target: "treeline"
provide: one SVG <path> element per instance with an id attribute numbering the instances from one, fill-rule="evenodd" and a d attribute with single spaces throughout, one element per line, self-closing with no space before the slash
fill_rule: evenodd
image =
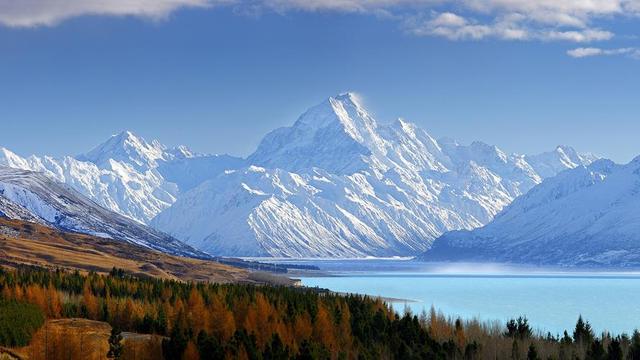
<path id="1" fill-rule="evenodd" d="M 498 322 L 481 322 L 477 320 L 464 321 L 447 317 L 443 313 L 438 313 L 432 308 L 430 313 L 423 312 L 419 317 L 419 322 L 437 342 L 445 344 L 456 343 L 457 346 L 448 346 L 453 351 L 446 354 L 448 358 L 462 359 L 468 357 L 460 353 L 460 349 L 470 342 L 476 347 L 472 358 L 483 359 L 542 360 L 552 359 L 563 360 L 640 360 L 640 333 L 636 330 L 631 336 L 624 334 L 615 336 L 607 332 L 596 335 L 588 322 L 579 317 L 572 332 L 564 331 L 563 335 L 557 335 L 537 333 L 532 329 L 527 319 L 523 317 L 510 320 L 505 324 Z"/>
<path id="2" fill-rule="evenodd" d="M 448 318 L 434 310 L 416 316 L 410 313 L 399 315 L 380 300 L 356 295 L 345 296 L 287 287 L 191 283 L 145 278 L 134 278 L 115 268 L 110 275 L 87 274 L 45 270 L 37 268 L 23 268 L 16 270 L 0 270 L 0 294 L 7 304 L 32 304 L 27 308 L 16 308 L 14 313 L 19 314 L 37 309 L 51 319 L 78 317 L 107 322 L 119 331 L 163 335 L 162 353 L 165 359 L 489 359 L 599 359 L 640 359 L 640 334 L 613 336 L 606 334 L 596 337 L 588 323 L 580 319 L 571 335 L 556 336 L 535 334 L 524 317 L 504 324 L 470 321 Z"/>
<path id="3" fill-rule="evenodd" d="M 37 305 L 48 318 L 68 318 L 79 317 L 107 322 L 121 331 L 158 334 L 167 337 L 163 345 L 165 359 L 321 359 L 444 358 L 443 348 L 429 336 L 416 317 L 408 316 L 400 317 L 380 300 L 359 296 L 342 296 L 286 287 L 257 286 L 234 284 L 199 284 L 147 278 L 135 278 L 115 270 L 109 275 L 71 273 L 63 271 L 49 271 L 37 268 L 24 268 L 13 271 L 0 270 L 0 293 L 3 298 Z"/>

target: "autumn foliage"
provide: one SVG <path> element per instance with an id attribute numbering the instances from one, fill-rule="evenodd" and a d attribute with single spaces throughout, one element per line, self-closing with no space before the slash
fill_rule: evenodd
<path id="1" fill-rule="evenodd" d="M 0 293 L 4 299 L 20 301 L 35 305 L 50 319 L 65 318 L 83 318 L 105 322 L 126 331 L 164 336 L 163 352 L 166 359 L 210 359 L 315 358 L 338 359 L 379 358 L 402 351 L 409 353 L 438 353 L 439 345 L 430 339 L 415 317 L 400 318 L 380 300 L 357 296 L 340 296 L 329 293 L 285 287 L 221 284 L 188 283 L 148 278 L 135 278 L 117 270 L 108 276 L 91 273 L 85 276 L 77 272 L 51 271 L 35 268 L 23 268 L 13 271 L 0 270 Z M 409 333 L 414 338 L 402 338 Z"/>
<path id="2" fill-rule="evenodd" d="M 98 333 L 109 334 L 111 327 L 138 334 L 123 341 L 122 359 L 375 359 L 640 359 L 640 331 L 631 336 L 603 334 L 597 337 L 588 323 L 580 318 L 574 330 L 561 336 L 535 333 L 524 316 L 505 323 L 449 318 L 433 309 L 416 316 L 408 312 L 400 316 L 379 299 L 355 295 L 343 296 L 311 289 L 233 284 L 188 283 L 130 276 L 121 271 L 114 271 L 109 275 L 83 274 L 32 268 L 22 268 L 14 271 L 0 270 L 0 345 L 24 345 L 32 335 L 29 353 L 30 359 L 81 359 L 104 358 L 110 349 L 109 343 Z M 89 328 L 107 327 L 100 332 L 69 328 L 69 323 L 79 326 L 90 322 Z M 24 320 L 30 321 L 16 341 L 14 325 Z M 41 327 L 45 315 L 49 320 Z"/>

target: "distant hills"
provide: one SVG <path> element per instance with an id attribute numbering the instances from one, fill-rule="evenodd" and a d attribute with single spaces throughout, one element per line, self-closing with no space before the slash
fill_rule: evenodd
<path id="1" fill-rule="evenodd" d="M 570 147 L 560 146 L 550 152 L 533 156 L 506 153 L 494 146 L 479 142 L 463 145 L 448 139 L 437 140 L 415 125 L 402 120 L 380 125 L 352 93 L 329 98 L 306 112 L 291 126 L 275 130 L 265 136 L 255 152 L 245 159 L 224 155 L 195 154 L 186 147 L 169 148 L 156 141 L 148 142 L 130 132 L 119 133 L 85 154 L 57 159 L 48 156 L 23 158 L 6 149 L 0 149 L 0 165 L 42 173 L 49 179 L 65 184 L 94 202 L 139 224 L 147 224 L 209 254 L 231 256 L 342 257 L 417 255 L 429 249 L 434 239 L 449 231 L 478 228 L 490 222 L 503 208 L 544 180 L 566 170 L 588 165 L 598 158 L 589 154 L 579 154 Z"/>

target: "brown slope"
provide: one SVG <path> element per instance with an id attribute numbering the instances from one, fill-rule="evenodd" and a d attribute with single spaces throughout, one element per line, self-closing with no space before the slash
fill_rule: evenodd
<path id="1" fill-rule="evenodd" d="M 32 265 L 53 268 L 75 269 L 83 271 L 94 271 L 100 273 L 107 273 L 114 267 L 123 269 L 127 272 L 135 275 L 187 281 L 203 281 L 224 283 L 233 282 L 267 282 L 289 284 L 289 279 L 272 275 L 256 274 L 247 270 L 221 264 L 214 261 L 188 258 L 170 255 L 136 245 L 88 235 L 64 232 L 37 224 L 0 217 L 0 265 L 15 267 L 21 265 Z"/>

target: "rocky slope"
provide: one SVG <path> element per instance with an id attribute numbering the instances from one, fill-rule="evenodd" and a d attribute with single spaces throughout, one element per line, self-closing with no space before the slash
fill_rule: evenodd
<path id="1" fill-rule="evenodd" d="M 123 241 L 172 254 L 187 256 L 204 257 L 203 253 L 167 235 L 100 206 L 71 188 L 54 180 L 42 173 L 4 167 L 0 167 L 0 217 L 38 223 L 65 231 L 70 231 Z"/>

